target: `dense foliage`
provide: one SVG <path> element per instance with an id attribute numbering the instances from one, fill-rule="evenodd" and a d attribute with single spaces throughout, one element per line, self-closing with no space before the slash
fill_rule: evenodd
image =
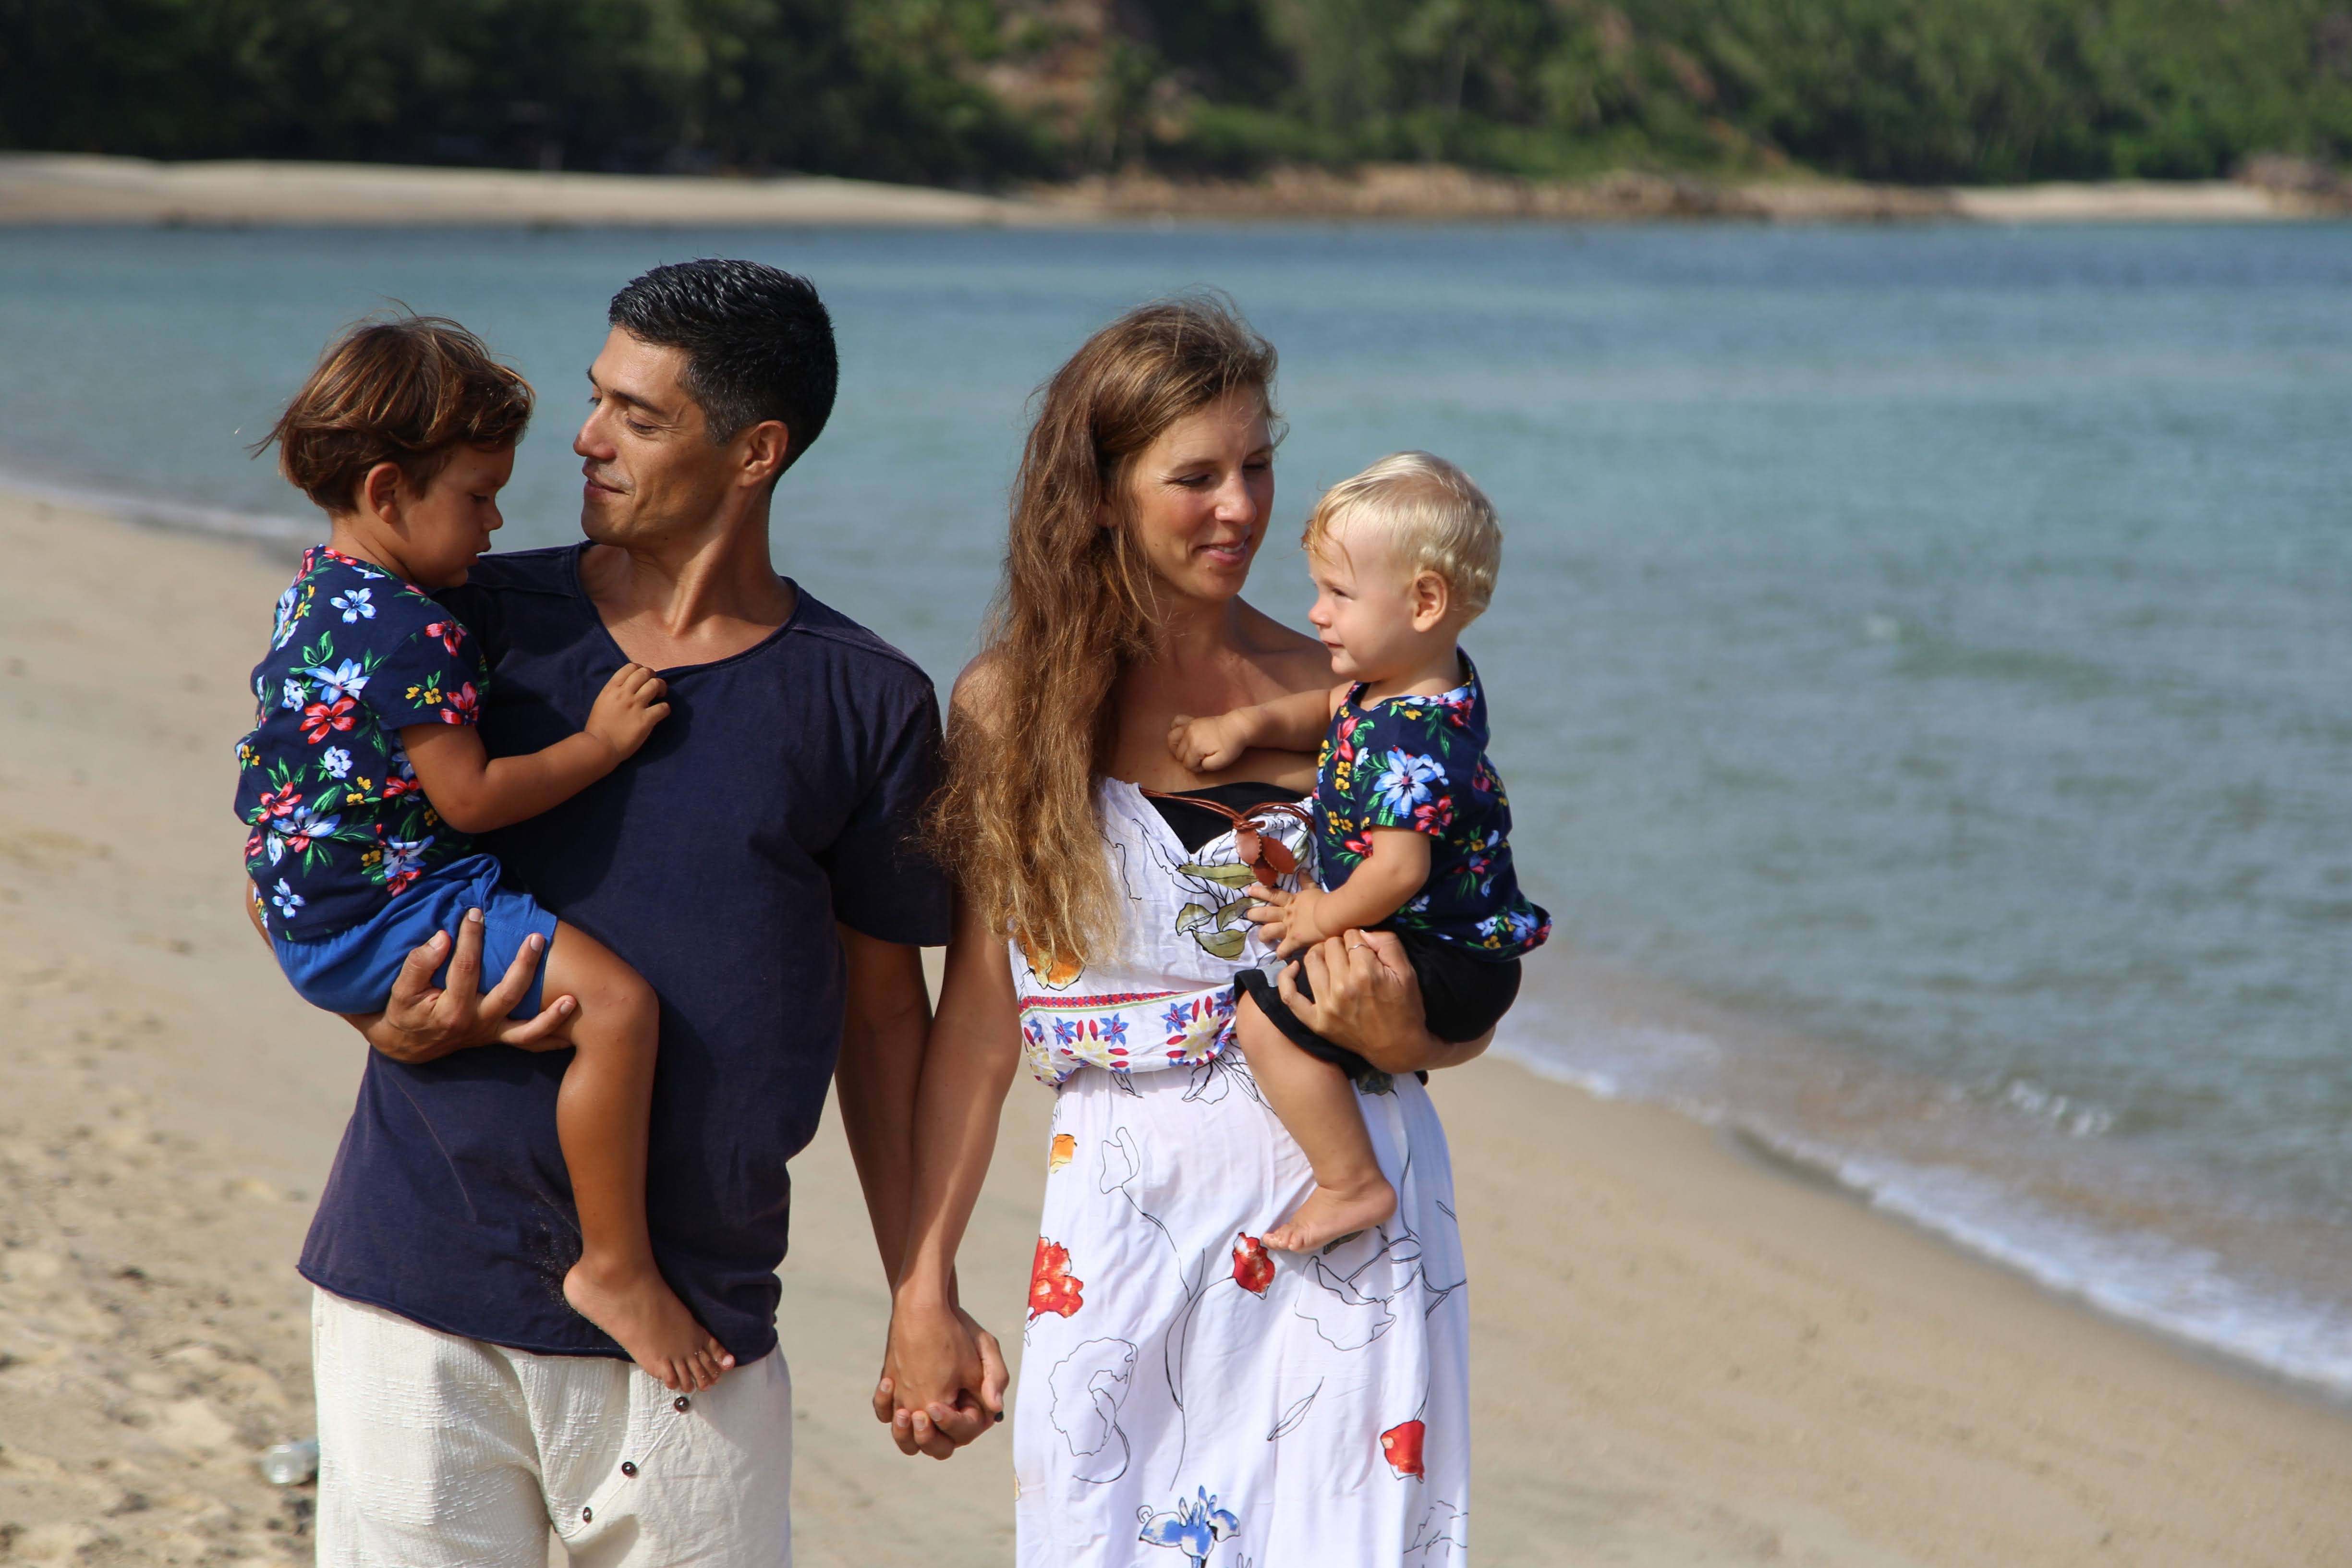
<path id="1" fill-rule="evenodd" d="M 1177 173 L 1243 173 L 1274 163 L 1438 159 L 1531 174 L 1576 174 L 1612 164 L 1730 171 L 1795 164 L 1898 182 L 2216 174 L 2264 150 L 2335 157 L 2352 151 L 2352 0 L 0 0 L 0 144 L 185 157 L 249 155 L 617 168 L 790 168 L 978 184 L 1141 163 Z"/>

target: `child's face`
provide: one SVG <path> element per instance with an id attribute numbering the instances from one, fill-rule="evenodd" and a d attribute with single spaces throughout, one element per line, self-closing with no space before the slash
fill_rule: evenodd
<path id="1" fill-rule="evenodd" d="M 1448 637 L 1440 597 L 1433 612 L 1429 596 L 1430 574 L 1411 570 L 1395 547 L 1378 529 L 1343 529 L 1326 535 L 1322 547 L 1309 552 L 1309 569 L 1318 595 L 1307 616 L 1330 654 L 1334 674 L 1345 679 L 1376 681 L 1391 679 L 1426 661 L 1432 637 Z"/>
<path id="2" fill-rule="evenodd" d="M 488 547 L 491 533 L 503 525 L 496 497 L 512 476 L 514 448 L 494 449 L 462 447 L 415 500 L 404 499 L 399 513 L 403 537 L 401 557 L 411 579 L 425 588 L 446 588 L 464 584 L 474 561 Z"/>

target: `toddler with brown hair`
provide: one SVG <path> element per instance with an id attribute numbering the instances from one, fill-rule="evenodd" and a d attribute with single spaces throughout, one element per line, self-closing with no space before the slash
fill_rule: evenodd
<path id="1" fill-rule="evenodd" d="M 663 1279 L 652 1251 L 645 1207 L 647 1126 L 659 1019 L 655 994 L 626 963 L 513 885 L 472 837 L 547 811 L 604 776 L 640 748 L 667 711 L 664 682 L 648 668 L 624 663 L 597 698 L 583 730 L 535 753 L 491 758 L 475 729 L 491 676 L 467 629 L 427 594 L 460 584 L 502 521 L 497 503 L 532 409 L 531 389 L 459 324 L 406 315 L 354 328 L 332 345 L 271 430 L 283 474 L 330 515 L 331 540 L 308 551 L 279 603 L 268 649 L 253 673 L 257 723 L 240 744 L 236 810 L 251 830 L 245 850 L 255 916 L 298 994 L 343 1016 L 382 1012 L 410 953 L 462 920 L 481 924 L 485 962 L 499 969 L 526 951 L 546 954 L 521 1006 L 535 1014 L 545 993 L 576 1002 L 560 1037 L 575 1049 L 557 1098 L 557 1128 L 581 1230 L 581 1254 L 561 1282 L 565 1300 L 670 1389 L 700 1390 L 734 1363 Z"/>

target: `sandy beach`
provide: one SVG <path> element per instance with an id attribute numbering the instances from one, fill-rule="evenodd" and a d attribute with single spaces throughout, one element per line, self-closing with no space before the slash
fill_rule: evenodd
<path id="1" fill-rule="evenodd" d="M 1432 1088 L 1453 1138 L 1473 1294 L 1476 1559 L 1490 1568 L 1561 1564 L 2337 1564 L 2352 1559 L 2352 1415 L 2059 1300 L 1663 1110 L 1601 1100 L 1491 1060 L 1441 1076 Z M 44 500 L 0 498 L 0 1560 L 153 1563 L 306 1560 L 310 1491 L 267 1487 L 252 1464 L 261 1447 L 310 1432 L 306 1289 L 291 1267 L 350 1103 L 360 1043 L 294 999 L 242 917 L 231 746 L 250 715 L 243 683 L 288 564 L 259 548 L 134 527 Z M 781 1331 L 799 1388 L 795 1495 L 800 1562 L 864 1567 L 1011 1561 L 1009 1445 L 995 1436 L 946 1466 L 900 1458 L 864 1410 L 887 1304 L 837 1123 L 799 1162 Z M 1024 1081 L 1008 1102 L 999 1158 L 964 1256 L 966 1300 L 1016 1345 L 1044 1163 L 1047 1094 Z"/>
<path id="2" fill-rule="evenodd" d="M 246 160 L 174 163 L 79 153 L 0 153 L 0 225 L 86 224 L 405 226 L 459 225 L 656 227 L 668 226 L 1063 226 L 1129 220 L 1571 221 L 1605 222 L 1706 219 L 1771 223 L 1865 223 L 1937 220 L 1994 223 L 2231 223 L 2339 215 L 2352 208 L 2352 190 L 2337 183 L 2317 192 L 2233 181 L 2059 183 L 1999 187 L 1905 186 L 1816 178 L 1723 181 L 1621 170 L 1581 180 L 1528 180 L 1440 164 L 1368 164 L 1348 172 L 1281 167 L 1257 178 L 1176 181 L 1143 173 L 1089 178 L 1005 196 L 828 177 L 690 177 Z"/>

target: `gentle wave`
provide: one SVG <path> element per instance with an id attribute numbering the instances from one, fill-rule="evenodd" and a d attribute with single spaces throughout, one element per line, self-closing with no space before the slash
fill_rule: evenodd
<path id="1" fill-rule="evenodd" d="M 0 468 L 0 492 L 16 499 L 95 513 L 149 527 L 268 544 L 300 546 L 319 542 L 321 532 L 318 521 L 180 503 L 120 490 L 60 482 Z"/>
<path id="2" fill-rule="evenodd" d="M 1790 1110 L 1808 1097 L 1740 1092 L 1800 1076 L 1854 1089 L 1852 1061 L 1803 1064 L 1769 1030 L 1717 1029 L 1685 1016 L 1661 1023 L 1625 1006 L 1626 993 L 1665 993 L 1657 983 L 1616 974 L 1602 978 L 1612 994 L 1598 1006 L 1578 1005 L 1553 975 L 1548 999 L 1522 1003 L 1499 1034 L 1495 1053 L 1544 1077 L 1601 1097 L 1660 1104 L 1731 1134 L 1769 1157 L 1821 1176 L 1879 1208 L 2105 1313 L 2343 1400 L 2352 1399 L 2352 1301 L 2335 1300 L 2285 1280 L 2256 1282 L 2265 1259 L 2291 1254 L 2299 1245 L 2292 1232 L 2240 1239 L 2228 1255 L 2193 1240 L 2074 1211 L 2033 1190 L 2037 1177 L 2084 1178 L 2081 1166 L 2062 1173 L 2060 1149 L 2042 1170 L 2015 1157 L 2025 1145 L 2016 1137 L 1984 1156 L 1984 1168 L 1936 1156 L 1930 1137 L 1917 1152 L 1863 1145 L 1898 1143 L 1944 1108 L 1984 1124 L 2004 1112 L 2037 1125 L 2075 1152 L 2102 1140 L 2104 1115 L 2023 1084 L 1980 1099 L 1952 1085 L 1857 1090 L 1880 1114 L 1824 1132 Z M 2107 1151 L 2118 1211 L 2141 1200 L 2125 1150 Z M 1589 964 L 1567 979 L 1593 980 Z M 1668 1016 L 1688 1004 L 1669 997 Z"/>

